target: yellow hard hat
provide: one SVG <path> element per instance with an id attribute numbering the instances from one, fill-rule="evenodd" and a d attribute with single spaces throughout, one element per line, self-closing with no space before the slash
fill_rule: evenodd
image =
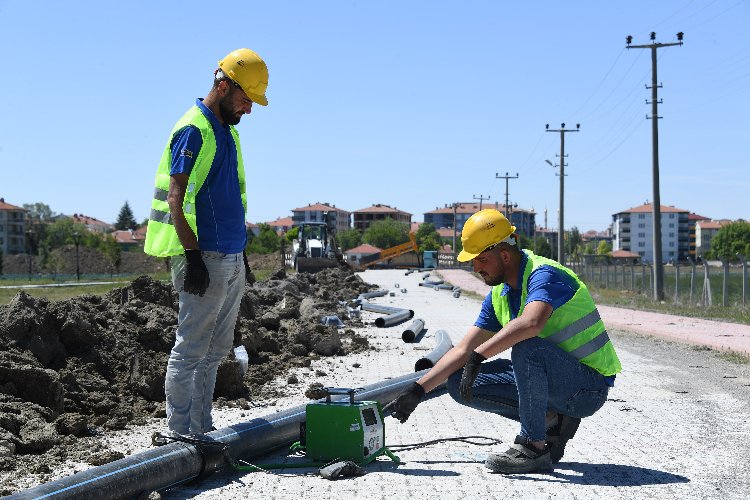
<path id="1" fill-rule="evenodd" d="M 255 52 L 246 48 L 242 48 L 233 51 L 224 58 L 218 63 L 223 73 L 237 83 L 251 100 L 259 105 L 266 106 L 268 103 L 265 93 L 268 85 L 268 70 L 266 65 L 262 58 Z"/>
<path id="2" fill-rule="evenodd" d="M 461 235 L 461 240 L 463 249 L 458 256 L 458 261 L 465 262 L 472 260 L 489 247 L 506 239 L 516 231 L 516 227 L 511 225 L 507 218 L 500 212 L 494 209 L 484 209 L 472 215 L 465 223 Z"/>

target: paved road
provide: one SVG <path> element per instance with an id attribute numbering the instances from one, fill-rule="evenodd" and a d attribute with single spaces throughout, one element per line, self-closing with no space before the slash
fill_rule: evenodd
<path id="1" fill-rule="evenodd" d="M 569 444 L 562 462 L 550 473 L 507 476 L 492 474 L 482 465 L 486 453 L 505 450 L 506 444 L 488 448 L 459 443 L 443 443 L 398 454 L 406 462 L 398 467 L 386 460 L 369 465 L 363 477 L 333 481 L 302 475 L 315 470 L 283 470 L 284 475 L 222 472 L 195 486 L 178 488 L 166 494 L 165 498 L 239 498 L 258 497 L 285 499 L 314 498 L 505 499 L 510 498 L 601 499 L 688 499 L 701 498 L 746 499 L 750 483 L 750 367 L 728 361 L 711 351 L 623 331 L 608 325 L 624 368 L 605 406 L 597 414 L 584 420 L 576 437 Z M 406 277 L 401 270 L 366 271 L 362 278 L 398 293 L 371 302 L 414 309 L 416 317 L 425 318 L 428 333 L 420 344 L 403 344 L 400 336 L 406 324 L 379 329 L 370 324 L 359 330 L 379 349 L 353 358 L 316 361 L 310 370 L 299 369 L 303 384 L 313 381 L 311 373 L 317 368 L 325 371 L 324 385 L 357 387 L 409 372 L 431 343 L 434 332 L 444 328 L 456 342 L 475 319 L 480 304 L 474 296 L 453 297 L 451 293 L 417 286 L 424 274 L 414 273 Z M 386 431 L 388 444 L 406 444 L 446 437 L 481 435 L 511 441 L 519 425 L 501 417 L 462 407 L 443 393 L 424 401 L 405 425 L 388 418 Z M 245 412 L 244 418 L 254 418 L 274 411 L 267 407 Z M 279 401 L 280 409 L 302 403 L 302 398 L 295 401 Z M 377 315 L 363 312 L 363 319 L 371 323 Z M 395 283 L 407 293 L 397 292 Z"/>

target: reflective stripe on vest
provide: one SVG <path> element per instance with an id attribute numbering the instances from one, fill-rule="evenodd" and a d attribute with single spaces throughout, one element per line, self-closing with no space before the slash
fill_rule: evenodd
<path id="1" fill-rule="evenodd" d="M 552 312 L 539 336 L 551 342 L 583 363 L 593 368 L 603 375 L 613 375 L 621 371 L 621 366 L 603 323 L 585 284 L 579 279 L 573 271 L 550 259 L 534 255 L 531 251 L 524 250 L 528 257 L 524 271 L 521 292 L 521 301 L 518 316 L 522 314 L 528 294 L 528 282 L 532 271 L 543 265 L 551 266 L 566 274 L 578 283 L 578 289 L 572 298 Z M 492 301 L 496 316 L 502 326 L 510 322 L 510 309 L 507 297 L 501 295 L 504 284 L 493 287 L 492 294 Z"/>
<path id="2" fill-rule="evenodd" d="M 170 180 L 170 173 L 172 160 L 171 143 L 175 135 L 186 126 L 195 126 L 201 134 L 202 144 L 190 174 L 183 204 L 183 213 L 188 224 L 198 238 L 195 204 L 196 197 L 206 179 L 213 163 L 217 147 L 212 125 L 197 106 L 193 106 L 176 124 L 164 150 L 156 175 L 154 196 L 151 203 L 151 209 L 144 248 L 145 253 L 159 257 L 166 257 L 180 254 L 184 252 L 174 227 L 167 200 Z M 247 210 L 245 176 L 238 133 L 234 127 L 230 125 L 230 131 L 234 140 L 237 157 L 237 170 L 243 209 Z"/>

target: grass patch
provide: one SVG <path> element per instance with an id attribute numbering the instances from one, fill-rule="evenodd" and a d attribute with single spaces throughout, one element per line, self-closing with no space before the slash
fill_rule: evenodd
<path id="1" fill-rule="evenodd" d="M 742 353 L 731 351 L 719 351 L 715 353 L 717 357 L 726 361 L 736 364 L 750 364 L 750 357 Z"/>
<path id="2" fill-rule="evenodd" d="M 656 302 L 644 295 L 637 292 L 593 286 L 588 286 L 597 304 L 670 314 L 682 316 L 716 320 L 744 324 L 750 324 L 750 307 L 738 304 L 728 307 L 724 307 L 715 305 L 710 307 L 698 306 L 682 303 L 675 303 L 668 300 L 661 302 Z"/>
<path id="3" fill-rule="evenodd" d="M 29 280 L 0 280 L 0 286 L 11 286 L 11 288 L 0 288 L 0 305 L 8 304 L 21 290 L 36 298 L 46 298 L 51 301 L 58 301 L 70 299 L 84 294 L 93 295 L 103 295 L 113 289 L 125 286 L 139 275 L 125 277 L 119 276 L 111 279 L 81 280 L 85 282 L 92 282 L 99 281 L 108 283 L 85 285 L 63 286 L 54 286 L 34 288 L 21 288 L 22 285 L 43 285 L 52 284 L 75 283 L 75 281 L 60 281 L 50 278 Z M 252 271 L 259 282 L 268 278 L 275 270 L 272 269 L 256 269 Z M 167 272 L 149 274 L 153 279 L 161 281 L 171 281 L 171 275 Z M 17 285 L 18 289 L 13 287 Z"/>

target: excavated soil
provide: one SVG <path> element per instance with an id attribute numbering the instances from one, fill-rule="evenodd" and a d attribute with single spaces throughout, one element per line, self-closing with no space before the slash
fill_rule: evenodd
<path id="1" fill-rule="evenodd" d="M 123 455 L 104 448 L 93 438 L 104 432 L 142 424 L 152 417 L 165 417 L 164 380 L 168 356 L 174 342 L 177 323 L 178 299 L 172 285 L 141 276 L 126 286 L 112 290 L 104 296 L 85 295 L 55 303 L 20 292 L 8 305 L 0 306 L 0 470 L 42 474 L 68 459 L 99 466 Z M 366 340 L 350 329 L 321 324 L 322 316 L 337 315 L 349 326 L 360 326 L 359 319 L 347 319 L 345 302 L 373 288 L 345 268 L 326 269 L 316 274 L 296 274 L 286 278 L 282 269 L 269 279 L 246 286 L 235 330 L 235 346 L 243 345 L 249 355 L 249 367 L 244 377 L 232 351 L 219 367 L 215 395 L 221 404 L 245 407 L 252 398 L 274 398 L 282 388 L 269 389 L 267 382 L 284 376 L 291 367 L 310 366 L 311 360 L 324 356 L 338 356 L 371 348 Z M 12 492 L 0 485 L 0 495 Z"/>

